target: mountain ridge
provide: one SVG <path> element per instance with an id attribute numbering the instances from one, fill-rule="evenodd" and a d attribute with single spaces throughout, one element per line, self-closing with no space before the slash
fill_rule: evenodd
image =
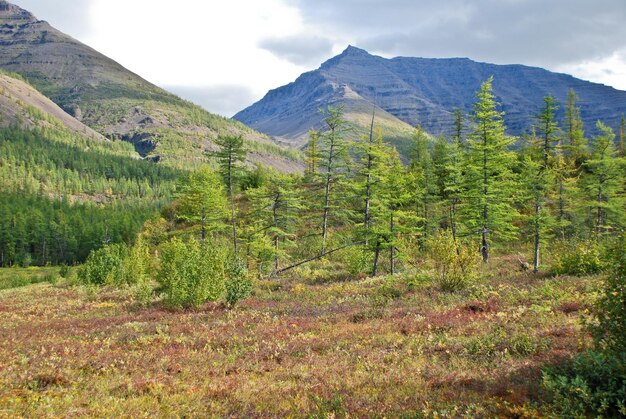
<path id="1" fill-rule="evenodd" d="M 534 116 L 539 112 L 545 95 L 553 94 L 561 104 L 557 117 L 563 122 L 565 102 L 570 89 L 574 89 L 579 97 L 585 126 L 592 133 L 595 128 L 595 121 L 601 119 L 611 126 L 618 127 L 620 115 L 626 111 L 626 93 L 605 85 L 584 81 L 563 73 L 554 73 L 544 69 L 518 64 L 501 65 L 477 62 L 467 58 L 432 58 L 398 57 L 389 59 L 373 55 L 360 48 L 349 46 L 342 53 L 325 61 L 318 69 L 304 73 L 293 82 L 270 91 L 259 101 L 236 114 L 234 118 L 271 136 L 279 135 L 283 141 L 298 145 L 303 141 L 302 132 L 306 131 L 306 125 L 292 130 L 282 128 L 294 125 L 288 112 L 289 107 L 296 105 L 301 111 L 300 120 L 311 128 L 319 127 L 322 120 L 315 109 L 328 102 L 329 91 L 337 91 L 340 86 L 348 86 L 361 96 L 410 126 L 420 125 L 434 135 L 449 135 L 452 129 L 454 107 L 460 107 L 465 114 L 469 113 L 475 100 L 475 93 L 487 78 L 494 75 L 494 92 L 501 105 L 510 134 L 517 135 L 529 130 Z"/>

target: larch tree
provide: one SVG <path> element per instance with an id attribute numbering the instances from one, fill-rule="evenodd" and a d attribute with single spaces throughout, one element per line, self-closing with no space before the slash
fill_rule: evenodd
<path id="1" fill-rule="evenodd" d="M 626 157 L 626 118 L 624 114 L 622 114 L 621 117 L 619 131 L 619 149 L 618 149 L 620 158 L 621 157 Z"/>
<path id="2" fill-rule="evenodd" d="M 597 128 L 600 134 L 593 138 L 592 152 L 591 156 L 584 164 L 581 180 L 583 196 L 581 201 L 583 212 L 588 218 L 588 224 L 596 238 L 600 238 L 603 234 L 624 226 L 624 186 L 625 178 L 624 173 L 626 169 L 624 159 L 617 156 L 617 150 L 614 142 L 615 134 L 611 128 L 598 121 Z"/>
<path id="3" fill-rule="evenodd" d="M 480 253 L 484 262 L 489 261 L 492 236 L 499 238 L 511 238 L 516 229 L 511 222 L 517 212 L 513 204 L 516 193 L 515 178 L 512 169 L 516 156 L 508 150 L 514 140 L 506 136 L 502 113 L 498 111 L 492 87 L 493 76 L 483 83 L 477 94 L 477 99 L 471 117 L 474 123 L 474 127 L 467 139 L 468 150 L 465 165 L 466 169 L 463 201 L 464 222 L 469 234 L 480 234 L 481 238 Z"/>
<path id="4" fill-rule="evenodd" d="M 220 172 L 226 185 L 228 198 L 230 204 L 233 248 L 235 256 L 237 253 L 237 225 L 235 201 L 235 188 L 240 177 L 242 167 L 241 163 L 245 161 L 246 153 L 243 142 L 243 136 L 235 136 L 227 135 L 225 136 L 220 136 L 214 141 L 220 149 L 214 154 L 218 162 L 220 168 Z"/>
<path id="5" fill-rule="evenodd" d="M 334 197 L 333 193 L 335 188 L 345 176 L 346 171 L 349 159 L 349 144 L 344 135 L 348 129 L 347 122 L 344 118 L 344 107 L 340 106 L 336 108 L 330 106 L 323 112 L 327 129 L 320 134 L 320 143 L 319 147 L 320 157 L 320 165 L 322 172 L 324 194 L 323 201 L 323 212 L 321 232 L 322 241 L 320 254 L 324 254 L 326 251 L 329 227 L 329 222 L 334 205 L 333 201 Z"/>
<path id="6" fill-rule="evenodd" d="M 371 122 L 369 135 L 363 137 L 360 141 L 355 144 L 355 151 L 358 161 L 356 176 L 354 180 L 359 201 L 361 201 L 363 206 L 361 212 L 362 223 L 357 230 L 358 239 L 362 239 L 367 247 L 370 241 L 370 231 L 372 220 L 373 205 L 375 205 L 380 189 L 381 182 L 384 175 L 382 168 L 386 163 L 389 153 L 388 146 L 384 144 L 383 139 L 382 130 L 374 128 L 375 114 L 373 112 Z"/>
<path id="7" fill-rule="evenodd" d="M 418 217 L 414 216 L 411 211 L 406 211 L 406 206 L 410 202 L 411 198 L 410 188 L 412 187 L 409 177 L 397 151 L 393 148 L 390 153 L 387 175 L 384 181 L 384 190 L 387 194 L 383 198 L 386 202 L 389 221 L 389 242 L 390 274 L 394 274 L 396 270 L 396 252 L 398 237 L 399 234 L 407 230 L 406 225 L 418 220 Z"/>
<path id="8" fill-rule="evenodd" d="M 529 137 L 529 144 L 521 153 L 522 162 L 521 173 L 523 181 L 521 190 L 525 193 L 525 200 L 529 201 L 531 207 L 528 212 L 529 225 L 533 239 L 533 272 L 539 272 L 540 256 L 540 249 L 548 237 L 553 226 L 553 221 L 550 203 L 555 191 L 555 175 L 559 169 L 560 155 L 561 151 L 558 147 L 560 141 L 558 124 L 555 119 L 555 114 L 558 108 L 556 101 L 552 96 L 545 96 L 544 105 L 539 114 L 535 116 L 535 124 Z"/>
<path id="9" fill-rule="evenodd" d="M 201 229 L 201 238 L 203 242 L 206 238 L 207 232 L 219 230 L 223 227 L 223 221 L 227 215 L 227 203 L 225 193 L 219 175 L 208 168 L 203 168 L 190 174 L 179 183 L 177 196 L 178 194 L 177 218 L 194 223 L 200 223 Z"/>
<path id="10" fill-rule="evenodd" d="M 458 233 L 458 207 L 461 201 L 461 197 L 463 180 L 463 165 L 464 155 L 466 148 L 463 139 L 464 124 L 462 112 L 460 108 L 456 108 L 454 112 L 454 128 L 451 140 L 447 147 L 447 165 L 445 168 L 445 176 L 443 180 L 444 196 L 448 203 L 448 223 L 452 232 L 453 238 L 456 244 Z"/>
<path id="11" fill-rule="evenodd" d="M 560 159 L 560 151 L 558 147 L 560 139 L 558 135 L 559 129 L 555 119 L 555 115 L 558 108 L 556 100 L 551 96 L 545 96 L 544 101 L 544 106 L 541 111 L 536 117 L 536 131 L 539 135 L 532 142 L 530 152 L 524 162 L 523 179 L 530 196 L 533 207 L 531 218 L 533 234 L 533 272 L 538 273 L 540 262 L 540 247 L 545 240 L 551 225 L 551 216 L 548 204 L 553 189 L 554 175 L 559 169 Z"/>
<path id="12" fill-rule="evenodd" d="M 423 247 L 425 238 L 436 229 L 436 219 L 434 216 L 433 206 L 437 199 L 437 186 L 435 180 L 434 168 L 431 150 L 431 140 L 427 134 L 420 125 L 417 125 L 412 135 L 413 146 L 410 157 L 410 175 L 414 184 L 413 193 L 413 203 L 421 232 L 419 244 Z"/>
<path id="13" fill-rule="evenodd" d="M 251 210 L 249 216 L 249 223 L 255 225 L 255 230 L 252 235 L 252 240 L 262 245 L 255 246 L 268 252 L 272 260 L 272 272 L 278 272 L 280 268 L 280 262 L 288 256 L 287 249 L 295 247 L 295 231 L 299 212 L 303 207 L 298 196 L 297 179 L 293 176 L 276 173 L 272 173 L 269 180 L 263 186 L 249 191 L 248 196 L 251 203 Z M 258 258 L 262 260 L 263 256 Z"/>
<path id="14" fill-rule="evenodd" d="M 568 166 L 575 168 L 579 168 L 582 161 L 588 153 L 587 149 L 588 145 L 585 136 L 583 123 L 579 106 L 577 105 L 578 97 L 573 89 L 571 89 L 568 96 L 568 100 L 565 111 L 566 127 L 566 135 L 567 143 L 563 145 L 568 159 Z"/>
<path id="15" fill-rule="evenodd" d="M 317 175 L 319 167 L 319 162 L 320 158 L 319 153 L 319 145 L 320 133 L 315 130 L 309 130 L 309 141 L 305 153 L 306 159 L 305 176 L 314 177 Z"/>

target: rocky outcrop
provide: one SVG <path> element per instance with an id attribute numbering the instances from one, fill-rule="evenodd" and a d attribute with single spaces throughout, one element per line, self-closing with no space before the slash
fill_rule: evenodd
<path id="1" fill-rule="evenodd" d="M 364 107 L 369 103 L 383 110 L 409 125 L 421 124 L 429 133 L 448 135 L 452 129 L 452 110 L 459 106 L 465 113 L 469 113 L 475 100 L 475 93 L 487 78 L 494 76 L 494 91 L 502 107 L 509 133 L 517 135 L 530 128 L 542 105 L 544 96 L 551 94 L 561 102 L 558 118 L 564 121 L 564 106 L 570 89 L 574 89 L 579 97 L 586 130 L 593 133 L 597 119 L 617 128 L 622 113 L 626 113 L 626 93 L 604 85 L 580 80 L 568 75 L 554 73 L 543 69 L 519 65 L 497 65 L 476 62 L 466 58 L 434 59 L 400 57 L 391 59 L 374 56 L 361 49 L 350 46 L 341 54 L 327 61 L 317 70 L 303 74 L 294 82 L 269 92 L 263 99 L 233 117 L 267 134 L 298 145 L 309 128 L 319 126 L 322 119 L 317 109 L 332 103 L 342 102 L 341 91 L 347 87 L 361 98 Z"/>

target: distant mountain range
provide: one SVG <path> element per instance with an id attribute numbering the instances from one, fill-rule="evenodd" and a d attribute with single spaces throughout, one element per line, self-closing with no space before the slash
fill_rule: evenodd
<path id="1" fill-rule="evenodd" d="M 517 135 L 529 130 L 542 105 L 544 96 L 551 94 L 562 104 L 557 117 L 563 122 L 565 105 L 570 89 L 574 89 L 580 100 L 579 104 L 586 130 L 594 133 L 596 120 L 600 120 L 617 129 L 622 113 L 626 113 L 626 93 L 607 86 L 578 79 L 569 75 L 555 73 L 539 68 L 517 65 L 497 65 L 476 62 L 466 58 L 434 59 L 401 57 L 388 59 L 372 55 L 364 50 L 351 46 L 341 54 L 323 63 L 319 69 L 302 74 L 295 82 L 268 92 L 262 100 L 236 114 L 234 118 L 284 143 L 299 146 L 305 144 L 310 128 L 320 128 L 324 123 L 318 109 L 331 105 L 345 104 L 347 118 L 363 129 L 375 108 L 383 127 L 388 126 L 387 136 L 396 137 L 418 123 L 430 133 L 448 135 L 452 129 L 452 113 L 455 107 L 461 108 L 467 115 L 476 99 L 475 94 L 482 82 L 494 75 L 494 91 L 504 113 L 509 134 Z"/>
<path id="2" fill-rule="evenodd" d="M 206 159 L 204 151 L 214 149 L 213 140 L 220 134 L 244 135 L 249 151 L 249 161 L 265 163 L 284 171 L 300 170 L 299 157 L 292 151 L 279 147 L 270 139 L 239 122 L 215 115 L 154 85 L 126 69 L 114 61 L 38 19 L 29 12 L 4 0 L 0 0 L 0 69 L 21 75 L 40 92 L 53 101 L 75 119 L 110 139 L 124 140 L 133 143 L 138 154 L 146 158 L 184 167 L 190 167 Z M 5 103 L 6 119 L 14 118 L 19 109 L 6 110 L 11 101 Z"/>

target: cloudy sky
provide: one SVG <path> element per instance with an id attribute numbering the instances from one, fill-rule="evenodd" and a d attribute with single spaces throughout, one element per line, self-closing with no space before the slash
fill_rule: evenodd
<path id="1" fill-rule="evenodd" d="M 205 107 L 210 111 L 229 116 L 258 100 L 269 90 L 293 81 L 302 72 L 317 68 L 321 63 L 352 44 L 380 56 L 467 57 L 475 60 L 502 64 L 517 63 L 543 67 L 626 90 L 626 0 L 218 0 L 10 0 L 61 30 L 105 54 L 147 79 Z"/>

